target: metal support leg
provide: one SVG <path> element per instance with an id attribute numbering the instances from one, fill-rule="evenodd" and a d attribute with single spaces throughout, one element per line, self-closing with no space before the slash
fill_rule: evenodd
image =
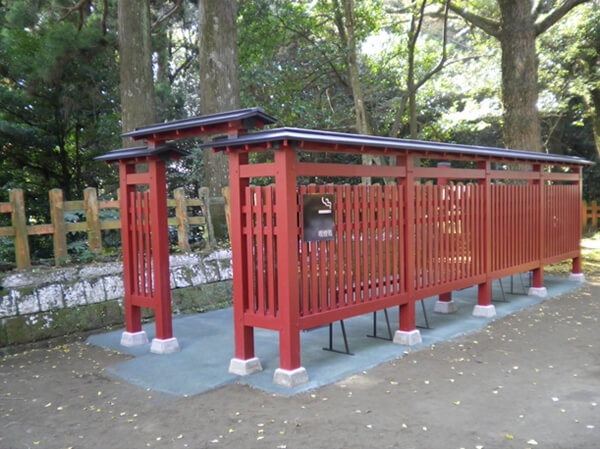
<path id="1" fill-rule="evenodd" d="M 430 329 L 431 329 L 430 325 L 429 324 L 428 318 L 425 305 L 424 300 L 420 300 L 421 303 L 423 314 L 425 321 L 425 326 L 416 326 L 417 328 Z"/>
<path id="2" fill-rule="evenodd" d="M 382 339 L 383 340 L 392 341 L 393 337 L 388 314 L 387 309 L 383 309 L 384 314 L 386 322 L 388 334 L 388 337 L 382 337 L 377 335 L 377 312 L 373 312 L 373 331 L 372 335 L 367 335 L 367 337 L 374 338 Z"/>
<path id="3" fill-rule="evenodd" d="M 344 341 L 345 351 L 341 351 L 333 348 L 333 323 L 329 323 L 329 347 L 322 348 L 323 350 L 342 354 L 351 355 L 355 355 L 350 352 L 344 322 L 343 320 L 339 320 L 342 332 L 343 339 Z"/>
<path id="4" fill-rule="evenodd" d="M 498 279 L 498 280 L 500 287 L 502 295 L 502 299 L 495 300 L 495 302 L 508 302 L 506 299 L 506 298 L 502 282 L 502 279 Z"/>

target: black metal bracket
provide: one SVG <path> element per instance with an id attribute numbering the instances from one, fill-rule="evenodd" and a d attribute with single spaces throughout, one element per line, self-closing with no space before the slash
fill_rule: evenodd
<path id="1" fill-rule="evenodd" d="M 418 328 L 425 329 L 431 329 L 428 319 L 428 318 L 425 305 L 424 300 L 420 300 L 421 303 L 423 314 L 425 321 L 425 326 L 421 326 L 417 325 L 416 327 Z"/>
<path id="2" fill-rule="evenodd" d="M 355 355 L 350 352 L 344 322 L 345 321 L 341 320 L 339 322 L 341 326 L 345 349 L 345 351 L 338 350 L 333 348 L 333 323 L 329 323 L 329 347 L 322 347 L 323 350 L 342 354 L 351 355 Z"/>
<path id="3" fill-rule="evenodd" d="M 387 309 L 383 309 L 384 314 L 386 322 L 388 334 L 388 337 L 377 336 L 377 311 L 373 312 L 373 333 L 369 335 L 369 334 L 366 335 L 367 337 L 380 339 L 388 341 L 392 341 L 393 337 L 388 314 Z"/>

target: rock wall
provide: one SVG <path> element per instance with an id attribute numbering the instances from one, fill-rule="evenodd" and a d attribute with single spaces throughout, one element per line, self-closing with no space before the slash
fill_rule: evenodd
<path id="1" fill-rule="evenodd" d="M 6 275 L 0 278 L 0 347 L 37 341 L 81 331 L 86 331 L 124 323 L 124 316 L 122 307 L 124 292 L 121 262 L 61 268 L 39 268 L 29 271 Z M 181 313 L 206 310 L 231 303 L 231 281 L 232 277 L 231 254 L 229 250 L 220 250 L 209 254 L 174 255 L 170 257 L 170 282 L 172 290 L 173 313 Z M 148 320 L 152 315 L 152 310 L 146 310 L 144 317 Z"/>

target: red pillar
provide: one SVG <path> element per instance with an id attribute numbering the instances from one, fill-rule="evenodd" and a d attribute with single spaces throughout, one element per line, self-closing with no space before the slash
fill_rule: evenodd
<path id="1" fill-rule="evenodd" d="M 244 215 L 242 211 L 245 191 L 249 184 L 248 179 L 240 177 L 240 166 L 248 163 L 248 153 L 230 152 L 229 157 L 230 189 L 231 233 L 230 237 L 232 252 L 233 278 L 234 324 L 235 348 L 235 358 L 241 360 L 248 360 L 255 357 L 254 344 L 254 327 L 244 325 L 244 311 L 249 307 L 247 243 L 243 230 Z"/>
<path id="2" fill-rule="evenodd" d="M 416 256 L 415 251 L 415 200 L 414 169 L 414 158 L 411 154 L 407 154 L 404 159 L 399 159 L 399 162 L 405 166 L 406 174 L 404 181 L 405 227 L 405 254 L 400 256 L 405 258 L 404 262 L 407 297 L 407 303 L 399 305 L 399 329 L 394 336 L 394 343 L 409 346 L 421 343 L 421 336 L 419 330 L 416 329 L 415 290 L 415 260 Z"/>
<path id="3" fill-rule="evenodd" d="M 281 327 L 279 332 L 280 350 L 280 369 L 291 372 L 300 368 L 299 294 L 298 253 L 298 211 L 296 187 L 296 154 L 294 149 L 284 145 L 280 148 L 275 150 L 275 178 L 276 216 L 278 233 L 277 238 L 277 261 L 279 309 L 279 318 L 281 322 Z"/>
<path id="4" fill-rule="evenodd" d="M 546 290 L 543 285 L 544 247 L 545 243 L 546 221 L 546 202 L 545 187 L 546 181 L 543 169 L 543 165 L 539 164 L 535 164 L 533 167 L 533 171 L 539 173 L 539 179 L 534 180 L 534 185 L 538 185 L 539 210 L 538 221 L 539 225 L 538 232 L 538 262 L 539 266 L 533 270 L 532 288 L 529 291 L 529 295 L 542 296 L 546 296 Z"/>
<path id="5" fill-rule="evenodd" d="M 131 229 L 132 225 L 131 220 L 131 211 L 133 207 L 131 203 L 131 196 L 135 191 L 135 185 L 127 184 L 127 178 L 129 174 L 135 173 L 135 163 L 132 161 L 119 161 L 120 183 L 120 214 L 122 242 L 123 264 L 124 296 L 124 301 L 126 332 L 133 334 L 137 333 L 141 331 L 141 307 L 133 304 L 132 298 L 133 288 L 137 280 L 133 278 L 132 264 L 136 256 L 133 252 Z"/>
<path id="6" fill-rule="evenodd" d="M 150 199 L 151 254 L 154 289 L 154 300 L 156 339 L 165 340 L 173 338 L 171 308 L 170 274 L 169 267 L 168 224 L 166 181 L 166 171 L 165 162 L 157 158 L 150 158 L 148 162 L 148 175 Z M 146 253 L 147 257 L 151 255 Z"/>
<path id="7" fill-rule="evenodd" d="M 408 303 L 399 307 L 399 330 L 403 332 L 409 332 L 416 329 L 415 292 L 415 221 L 415 204 L 414 157 L 408 153 L 403 161 L 405 166 L 406 174 L 404 182 L 405 221 L 405 268 L 406 290 L 408 294 Z"/>
<path id="8" fill-rule="evenodd" d="M 483 264 L 486 277 L 486 281 L 478 285 L 478 299 L 477 304 L 474 308 L 473 313 L 474 316 L 488 318 L 496 315 L 495 307 L 491 304 L 492 296 L 491 259 L 492 245 L 491 219 L 492 215 L 491 190 L 491 162 L 489 159 L 478 163 L 478 167 L 485 170 L 485 178 L 479 181 L 479 186 L 483 185 L 484 211 L 483 223 L 484 243 L 484 259 Z"/>
<path id="9" fill-rule="evenodd" d="M 582 226 L 578 225 L 577 234 L 579 244 L 578 247 L 579 255 L 572 260 L 572 271 L 571 278 L 572 280 L 583 281 L 584 279 L 582 264 L 581 250 Z M 577 167 L 573 169 L 578 175 L 578 180 L 573 183 L 578 185 L 579 189 L 577 214 L 578 218 L 578 223 L 580 223 L 583 211 L 582 210 L 582 167 Z"/>

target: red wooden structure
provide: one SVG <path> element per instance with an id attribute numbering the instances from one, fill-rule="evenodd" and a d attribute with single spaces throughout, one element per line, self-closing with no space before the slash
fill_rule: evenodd
<path id="1" fill-rule="evenodd" d="M 121 213 L 126 329 L 122 336 L 121 345 L 132 346 L 148 343 L 148 339 L 141 326 L 141 307 L 153 309 L 155 314 L 156 336 L 152 342 L 151 351 L 160 355 L 180 350 L 172 329 L 169 262 L 165 160 L 190 154 L 164 142 L 174 139 L 212 134 L 224 134 L 230 137 L 236 137 L 255 127 L 261 128 L 276 121 L 257 107 L 148 126 L 123 135 L 146 142 L 148 146 L 115 150 L 96 158 L 107 163 L 118 162 L 120 171 Z"/>
<path id="2" fill-rule="evenodd" d="M 488 317 L 496 313 L 491 301 L 491 280 L 533 270 L 533 285 L 529 294 L 544 295 L 543 266 L 567 259 L 573 260 L 573 279 L 581 279 L 580 230 L 582 166 L 590 162 L 579 158 L 482 147 L 475 147 L 288 128 L 281 128 L 249 134 L 205 145 L 228 153 L 230 168 L 231 245 L 233 250 L 235 354 L 229 371 L 244 375 L 262 369 L 255 355 L 253 329 L 257 327 L 279 331 L 280 368 L 275 371 L 274 382 L 292 387 L 309 379 L 300 359 L 300 330 L 399 305 L 399 328 L 393 341 L 410 346 L 422 341 L 415 324 L 415 301 L 439 294 L 436 312 L 452 313 L 451 291 L 478 284 L 478 298 L 473 315 Z M 317 193 L 332 195 L 334 222 L 331 240 L 307 241 L 303 238 L 304 196 Z M 387 157 L 393 164 L 384 166 L 308 162 L 311 152 L 370 154 Z M 355 178 L 368 177 L 394 180 L 386 185 L 302 185 L 302 177 L 333 177 Z M 273 162 L 250 163 L 250 153 L 268 152 L 266 159 Z M 272 185 L 262 187 L 250 185 L 253 178 L 270 178 Z M 441 162 L 437 168 L 419 162 Z"/>

